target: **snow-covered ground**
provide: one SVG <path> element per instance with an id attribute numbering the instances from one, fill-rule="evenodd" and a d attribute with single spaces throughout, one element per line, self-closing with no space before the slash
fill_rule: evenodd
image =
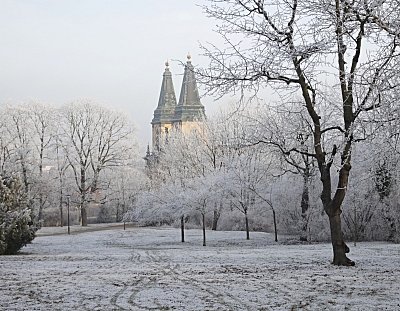
<path id="1" fill-rule="evenodd" d="M 264 233 L 251 233 L 251 241 L 245 241 L 245 232 L 207 232 L 208 246 L 201 246 L 201 230 L 188 230 L 186 234 L 187 242 L 181 244 L 179 230 L 167 228 L 128 228 L 125 232 L 119 226 L 109 230 L 80 232 L 69 236 L 64 234 L 48 235 L 67 228 L 41 232 L 31 245 L 24 248 L 21 255 L 0 257 L 0 310 L 188 310 L 390 310 L 400 310 L 400 245 L 384 243 L 360 243 L 351 249 L 350 258 L 356 261 L 357 267 L 336 267 L 331 265 L 331 246 L 327 244 L 301 245 L 289 245 L 274 243 L 272 235 Z"/>

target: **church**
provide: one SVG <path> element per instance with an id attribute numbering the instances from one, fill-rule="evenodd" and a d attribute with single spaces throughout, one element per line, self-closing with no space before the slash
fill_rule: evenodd
<path id="1" fill-rule="evenodd" d="M 178 103 L 177 104 L 172 77 L 168 62 L 165 63 L 166 66 L 164 71 L 158 105 L 154 112 L 154 116 L 151 122 L 152 126 L 152 148 L 153 152 L 160 151 L 161 146 L 165 143 L 171 131 L 178 132 L 185 134 L 197 129 L 205 119 L 205 108 L 201 103 L 194 72 L 194 68 L 191 62 L 191 57 L 189 54 L 184 69 L 183 79 Z"/>

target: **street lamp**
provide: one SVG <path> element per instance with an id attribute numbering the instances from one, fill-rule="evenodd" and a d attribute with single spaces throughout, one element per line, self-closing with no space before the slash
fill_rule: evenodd
<path id="1" fill-rule="evenodd" d="M 67 222 L 68 230 L 68 234 L 70 234 L 70 195 L 67 195 Z"/>

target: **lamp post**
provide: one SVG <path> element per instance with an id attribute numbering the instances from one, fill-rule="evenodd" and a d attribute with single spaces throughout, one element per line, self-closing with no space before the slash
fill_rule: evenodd
<path id="1" fill-rule="evenodd" d="M 68 230 L 68 234 L 70 234 L 70 195 L 67 195 L 67 222 Z"/>

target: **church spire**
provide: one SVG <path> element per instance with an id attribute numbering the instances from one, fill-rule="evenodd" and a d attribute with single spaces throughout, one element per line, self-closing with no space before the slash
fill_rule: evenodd
<path id="1" fill-rule="evenodd" d="M 187 56 L 187 62 L 185 66 L 184 73 L 180 95 L 178 104 L 176 108 L 175 121 L 194 121 L 203 119 L 205 115 L 204 107 L 201 103 L 194 72 L 194 68 L 191 62 L 191 56 L 189 53 Z"/>
<path id="2" fill-rule="evenodd" d="M 152 121 L 152 124 L 163 122 L 171 122 L 173 118 L 176 105 L 176 98 L 172 79 L 172 75 L 169 69 L 169 65 L 168 60 L 165 64 L 165 70 L 163 76 L 162 84 L 159 98 L 158 105 L 154 113 L 154 117 Z"/>

